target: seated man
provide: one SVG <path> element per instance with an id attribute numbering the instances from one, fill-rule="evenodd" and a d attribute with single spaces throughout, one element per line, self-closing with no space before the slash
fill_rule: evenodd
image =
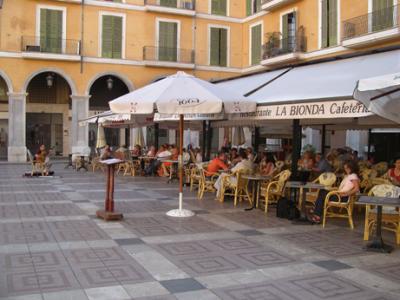
<path id="1" fill-rule="evenodd" d="M 218 178 L 214 186 L 216 188 L 217 192 L 217 199 L 221 199 L 222 197 L 221 192 L 222 184 L 222 180 L 223 178 L 228 176 L 228 180 L 233 184 L 236 184 L 237 179 L 235 175 L 238 171 L 253 171 L 253 166 L 254 168 L 253 162 L 248 159 L 246 155 L 245 151 L 240 151 L 238 157 L 239 162 L 234 166 L 231 170 L 232 175 L 225 173 L 221 174 Z"/>
<path id="2" fill-rule="evenodd" d="M 227 158 L 225 153 L 222 151 L 221 151 L 217 154 L 219 155 L 215 158 L 208 164 L 207 169 L 205 173 L 206 176 L 211 176 L 217 174 L 219 170 L 222 170 L 227 171 L 228 169 L 228 167 L 225 162 Z"/>

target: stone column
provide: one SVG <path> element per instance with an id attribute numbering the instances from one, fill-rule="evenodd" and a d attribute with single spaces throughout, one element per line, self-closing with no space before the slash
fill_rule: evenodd
<path id="1" fill-rule="evenodd" d="M 83 119 L 88 118 L 89 106 L 89 101 L 90 95 L 71 95 L 72 103 L 72 120 L 71 125 L 72 129 L 71 140 L 71 154 L 80 153 L 90 154 L 90 150 L 88 140 L 88 124 L 83 126 L 79 126 L 79 120 Z"/>
<path id="2" fill-rule="evenodd" d="M 8 162 L 26 162 L 27 157 L 26 148 L 26 99 L 27 93 L 8 93 L 9 105 L 8 104 L 9 115 L 9 119 L 8 150 Z"/>

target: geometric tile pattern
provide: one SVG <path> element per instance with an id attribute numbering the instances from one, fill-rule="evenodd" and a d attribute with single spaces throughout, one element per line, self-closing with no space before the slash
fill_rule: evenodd
<path id="1" fill-rule="evenodd" d="M 150 299 L 308 299 L 360 299 L 366 300 L 399 299 L 400 267 L 398 249 L 381 260 L 362 249 L 363 219 L 355 212 L 355 230 L 350 230 L 345 222 L 331 220 L 325 230 L 318 226 L 295 226 L 288 220 L 276 218 L 274 206 L 266 216 L 261 210 L 243 211 L 249 204 L 243 201 L 234 208 L 232 199 L 228 198 L 222 203 L 214 200 L 215 195 L 209 194 L 199 201 L 195 193 L 184 190 L 185 206 L 196 212 L 196 216 L 189 218 L 169 218 L 165 212 L 176 207 L 177 184 L 166 184 L 165 178 L 116 176 L 115 209 L 124 213 L 124 220 L 116 222 L 105 222 L 94 217 L 95 207 L 103 207 L 105 194 L 105 174 L 101 172 L 76 172 L 57 162 L 53 166 L 57 176 L 52 178 L 20 178 L 29 166 L 1 164 L 0 169 L 0 298 L 14 296 L 18 299 L 84 299 L 88 297 Z M 393 243 L 393 234 L 385 235 L 384 240 Z"/>

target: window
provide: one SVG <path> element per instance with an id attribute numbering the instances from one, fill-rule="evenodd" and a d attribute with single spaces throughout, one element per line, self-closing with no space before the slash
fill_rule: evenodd
<path id="1" fill-rule="evenodd" d="M 227 16 L 227 1 L 229 0 L 211 0 L 211 14 Z"/>
<path id="2" fill-rule="evenodd" d="M 177 0 L 160 0 L 160 6 L 169 7 L 171 7 L 176 8 L 177 6 Z"/>
<path id="3" fill-rule="evenodd" d="M 62 53 L 63 40 L 63 11 L 59 10 L 51 9 L 46 9 L 40 8 L 40 42 L 41 52 Z"/>
<path id="4" fill-rule="evenodd" d="M 177 61 L 178 35 L 178 22 L 172 22 L 160 21 L 158 27 L 159 25 L 158 38 L 158 59 L 161 61 Z"/>
<path id="5" fill-rule="evenodd" d="M 289 13 L 282 16 L 282 50 L 285 52 L 291 52 L 296 49 L 296 12 L 291 12 L 293 13 Z"/>
<path id="6" fill-rule="evenodd" d="M 338 41 L 338 29 L 337 31 L 338 23 L 338 0 L 321 0 L 321 22 L 322 20 L 321 27 L 321 47 L 323 48 L 332 46 L 337 45 Z"/>
<path id="7" fill-rule="evenodd" d="M 219 28 L 211 27 L 210 30 L 210 65 L 216 66 L 220 66 L 227 67 L 227 61 L 228 39 L 228 30 L 225 28 Z"/>
<path id="8" fill-rule="evenodd" d="M 251 30 L 250 35 L 251 40 L 250 44 L 251 50 L 250 64 L 253 65 L 257 65 L 259 64 L 261 60 L 262 38 L 262 26 L 263 25 L 259 24 L 251 27 L 250 30 Z"/>
<path id="9" fill-rule="evenodd" d="M 393 25 L 393 14 L 394 10 L 393 5 L 393 0 L 373 0 L 372 3 L 372 30 L 373 32 L 386 29 L 392 27 Z"/>
<path id="10" fill-rule="evenodd" d="M 105 58 L 122 58 L 123 54 L 122 47 L 123 47 L 122 43 L 123 39 L 123 16 L 106 15 L 102 15 L 102 47 L 101 56 Z"/>
<path id="11" fill-rule="evenodd" d="M 260 11 L 261 11 L 261 0 L 246 0 L 246 15 L 249 16 L 254 14 Z"/>

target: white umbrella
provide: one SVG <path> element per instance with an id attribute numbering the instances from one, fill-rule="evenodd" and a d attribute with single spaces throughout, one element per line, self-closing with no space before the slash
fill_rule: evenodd
<path id="1" fill-rule="evenodd" d="M 97 148 L 102 148 L 106 146 L 106 144 L 104 128 L 101 124 L 98 124 L 97 138 L 96 147 Z"/>
<path id="2" fill-rule="evenodd" d="M 252 100 L 235 93 L 231 90 L 227 90 L 221 87 L 182 72 L 178 73 L 122 96 L 110 102 L 109 102 L 111 110 L 115 113 L 148 114 L 153 113 L 156 109 L 159 113 L 166 114 L 179 114 L 180 136 L 180 152 L 182 155 L 183 144 L 184 118 L 184 114 L 212 114 L 224 112 L 227 113 L 241 113 L 254 112 L 256 109 L 256 102 Z M 193 215 L 192 211 L 182 210 L 183 186 L 183 162 L 181 154 L 179 160 L 180 189 L 179 192 L 179 209 L 168 212 L 167 215 L 183 217 Z"/>
<path id="3" fill-rule="evenodd" d="M 356 88 L 354 92 L 354 98 L 362 102 L 372 112 L 380 116 L 400 124 L 400 73 L 395 73 L 382 76 L 363 79 L 359 80 Z"/>

